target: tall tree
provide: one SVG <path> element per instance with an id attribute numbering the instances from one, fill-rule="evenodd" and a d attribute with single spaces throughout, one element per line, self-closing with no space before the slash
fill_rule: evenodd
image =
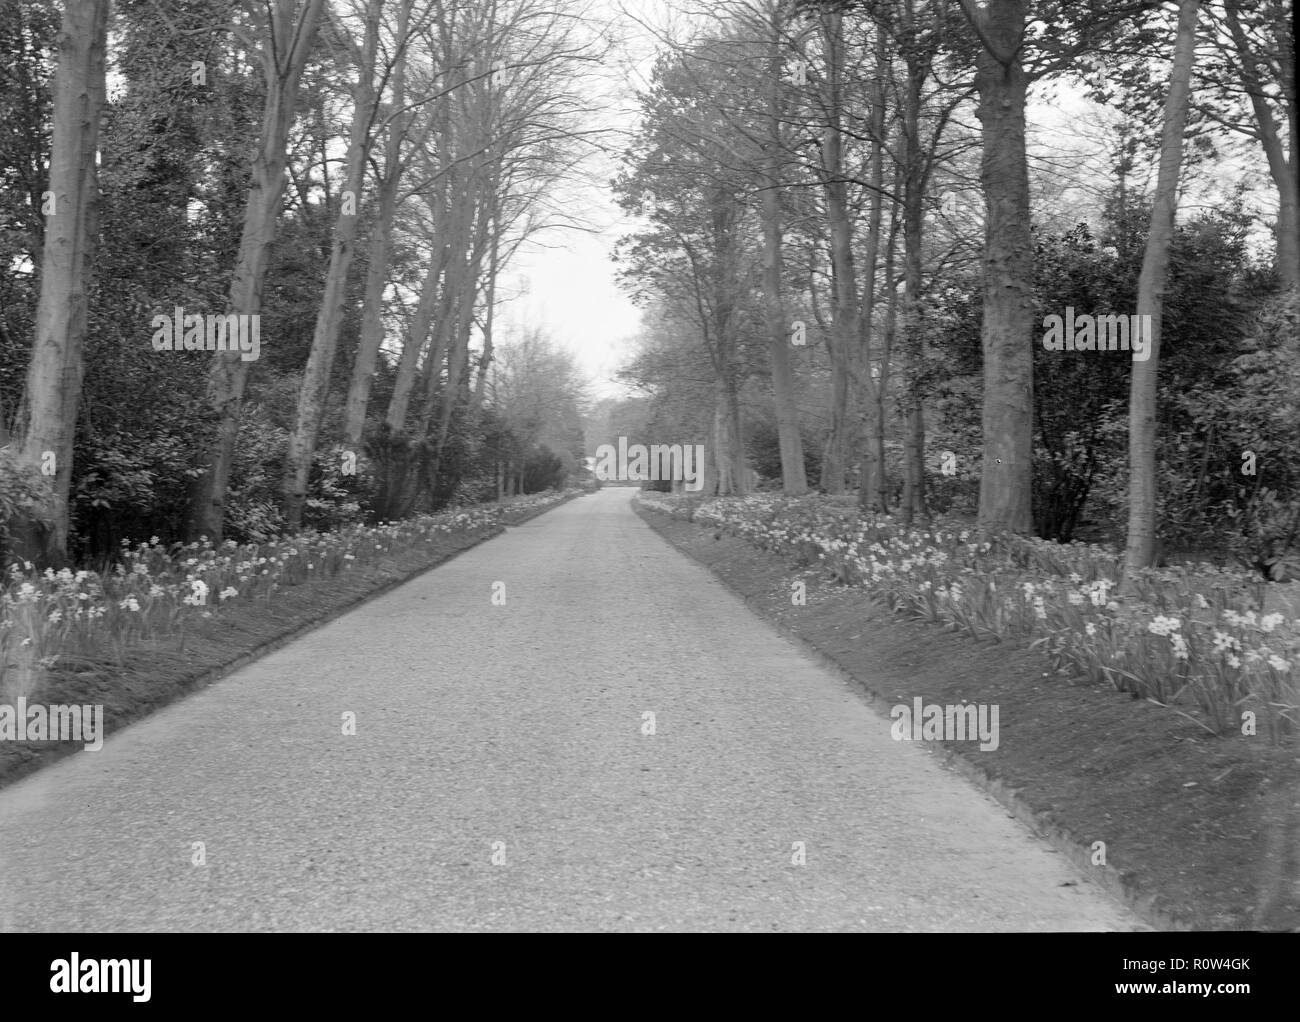
<path id="1" fill-rule="evenodd" d="M 984 318 L 981 338 L 984 354 L 983 455 L 978 518 L 982 530 L 1028 532 L 1031 522 L 1033 377 L 1031 352 L 1033 258 L 1029 211 L 1029 186 L 1025 144 L 1025 108 L 1027 79 L 1023 65 L 1026 0 L 992 0 L 984 6 L 962 0 L 962 6 L 981 41 L 976 78 L 983 135 L 981 178 L 986 208 L 986 239 L 984 259 Z"/>
<path id="2" fill-rule="evenodd" d="M 783 155 L 786 149 L 783 127 L 784 107 L 782 100 L 782 47 L 787 16 L 782 0 L 774 0 L 767 7 L 766 44 L 767 48 L 766 117 L 767 136 L 764 147 L 761 211 L 764 236 L 763 259 L 763 281 L 772 383 L 781 463 L 783 490 L 787 495 L 800 495 L 807 491 L 802 439 L 800 431 L 791 362 L 789 327 L 784 290 L 782 191 L 785 169 Z"/>
<path id="3" fill-rule="evenodd" d="M 862 363 L 859 368 L 865 399 L 863 403 L 864 440 L 860 458 L 860 480 L 859 503 L 863 510 L 885 513 L 889 512 L 889 490 L 885 459 L 886 397 L 891 350 L 892 327 L 886 331 L 881 345 L 875 346 L 874 315 L 876 304 L 877 265 L 879 260 L 884 199 L 884 162 L 887 104 L 885 83 L 887 59 L 885 34 L 878 31 L 875 42 L 875 69 L 872 84 L 870 126 L 871 143 L 870 160 L 871 171 L 862 305 Z M 887 285 L 891 324 L 894 306 L 891 273 Z M 892 258 L 892 236 L 887 243 Z"/>
<path id="4" fill-rule="evenodd" d="M 284 510 L 287 527 L 294 532 L 299 528 L 331 370 L 342 325 L 347 286 L 355 248 L 366 164 L 373 139 L 372 128 L 379 103 L 374 78 L 383 0 L 367 0 L 363 45 L 356 61 L 357 83 L 353 96 L 353 112 L 343 191 L 340 200 L 329 264 L 309 355 L 300 386 L 295 425 L 289 438 L 283 483 Z"/>
<path id="5" fill-rule="evenodd" d="M 822 460 L 821 487 L 829 493 L 843 493 L 847 477 L 850 422 L 851 372 L 858 359 L 861 330 L 853 245 L 853 224 L 848 202 L 848 185 L 844 163 L 844 140 L 843 123 L 844 64 L 843 13 L 836 7 L 820 14 L 820 26 L 825 57 L 826 99 L 826 119 L 823 132 L 821 179 L 825 196 L 826 216 L 829 229 L 833 287 L 833 326 L 829 341 L 831 360 L 831 420 Z"/>
<path id="6" fill-rule="evenodd" d="M 961 7 L 979 43 L 976 78 L 983 143 L 981 181 L 986 205 L 982 344 L 984 357 L 983 454 L 978 518 L 982 530 L 1027 532 L 1031 524 L 1033 373 L 1032 368 L 1033 319 L 1032 292 L 1034 267 L 1025 136 L 1025 102 L 1030 75 L 1025 66 L 1030 41 L 1027 31 L 1027 0 L 960 0 Z M 1043 23 L 1035 38 L 1033 77 L 1039 79 L 1075 66 L 1079 55 L 1107 44 L 1123 26 L 1137 26 L 1139 16 L 1160 6 L 1157 0 L 1135 0 L 1117 4 L 1110 0 L 1072 0 L 1068 3 L 1044 3 L 1034 10 Z"/>
<path id="7" fill-rule="evenodd" d="M 407 109 L 406 96 L 408 52 L 416 32 L 422 25 L 422 18 L 413 27 L 411 20 L 413 0 L 399 0 L 398 21 L 394 36 L 394 53 L 390 60 L 392 71 L 391 110 L 385 118 L 386 130 L 383 169 L 378 175 L 376 213 L 370 244 L 360 340 L 357 347 L 346 401 L 344 443 L 354 447 L 361 442 L 371 389 L 383 336 L 384 291 L 388 283 L 389 264 L 393 241 L 393 223 L 399 200 L 399 187 L 406 164 L 403 148 L 415 114 Z M 414 143 L 414 149 L 422 146 L 435 119 L 426 111 L 424 132 Z M 436 5 L 430 3 L 427 16 L 432 18 Z"/>
<path id="8" fill-rule="evenodd" d="M 24 399 L 25 421 L 20 419 L 19 464 L 39 471 L 51 480 L 39 507 L 12 528 L 16 553 L 45 565 L 60 565 L 66 558 L 70 521 L 68 501 L 73 461 L 73 449 L 84 370 L 83 360 L 98 227 L 97 153 L 100 118 L 105 99 L 105 52 L 110 0 L 67 0 L 59 37 L 59 56 L 54 93 L 52 137 L 48 191 L 43 204 L 47 212 L 36 328 Z"/>
<path id="9" fill-rule="evenodd" d="M 301 76 L 318 31 L 325 0 L 268 0 L 260 22 L 260 52 L 266 93 L 258 145 L 255 153 L 238 258 L 226 308 L 229 314 L 259 316 L 269 252 L 274 241 L 285 183 L 286 147 Z M 251 365 L 238 351 L 216 352 L 208 380 L 209 427 L 204 438 L 192 494 L 188 531 L 192 539 L 205 535 L 215 543 L 223 537 L 225 504 L 242 407 L 243 396 Z"/>
<path id="10" fill-rule="evenodd" d="M 1159 169 L 1146 248 L 1139 280 L 1137 308 L 1140 323 L 1149 324 L 1147 358 L 1133 363 L 1130 397 L 1129 459 L 1130 465 L 1129 517 L 1125 563 L 1127 569 L 1150 567 L 1155 561 L 1157 496 L 1156 475 L 1156 392 L 1163 305 L 1177 205 L 1177 193 L 1189 104 L 1191 71 L 1194 63 L 1199 0 L 1181 0 L 1170 85 L 1165 107 Z"/>
<path id="11" fill-rule="evenodd" d="M 1295 81 L 1294 5 L 1271 0 L 1251 5 L 1254 25 L 1243 24 L 1241 0 L 1225 0 L 1224 9 L 1235 52 L 1235 65 L 1255 116 L 1255 130 L 1279 196 L 1279 212 L 1276 227 L 1277 268 L 1285 287 L 1300 290 L 1300 118 Z M 1280 109 L 1282 120 L 1281 131 L 1274 119 L 1274 109 Z M 1258 27 L 1256 34 L 1249 30 Z"/>

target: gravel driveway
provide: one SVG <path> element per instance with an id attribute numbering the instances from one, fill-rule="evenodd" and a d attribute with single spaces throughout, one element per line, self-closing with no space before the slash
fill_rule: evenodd
<path id="1" fill-rule="evenodd" d="M 0 930 L 155 930 L 1131 930 L 1139 922 L 1049 848 L 914 743 L 891 740 L 889 725 L 847 686 L 757 619 L 705 570 L 675 552 L 634 515 L 630 489 L 608 488 L 514 528 L 206 689 L 0 793 Z"/>

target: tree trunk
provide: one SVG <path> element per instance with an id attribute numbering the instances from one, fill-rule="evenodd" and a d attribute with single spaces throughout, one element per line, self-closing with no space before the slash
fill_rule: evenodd
<path id="1" fill-rule="evenodd" d="M 1129 520 L 1125 557 L 1126 585 L 1131 582 L 1130 570 L 1152 566 L 1155 560 L 1157 491 L 1156 476 L 1156 443 L 1157 377 L 1163 301 L 1177 206 L 1177 192 L 1190 96 L 1190 80 L 1195 54 L 1195 39 L 1200 0 L 1181 0 L 1169 93 L 1166 100 L 1159 169 L 1149 232 L 1138 288 L 1137 310 L 1140 324 L 1149 324 L 1147 358 L 1132 362 L 1129 453 L 1130 463 Z"/>
<path id="2" fill-rule="evenodd" d="M 54 87 L 49 184 L 54 204 L 46 225 L 34 341 L 23 403 L 26 415 L 19 420 L 18 462 L 46 476 L 50 482 L 37 509 L 13 523 L 13 553 L 42 567 L 62 567 L 66 562 L 70 522 L 69 497 L 75 435 L 84 370 L 83 357 L 98 230 L 97 148 L 100 118 L 105 99 L 105 53 L 109 0 L 69 0 L 64 9 L 59 38 L 59 56 Z"/>
<path id="3" fill-rule="evenodd" d="M 443 454 L 453 415 L 462 398 L 461 389 L 468 364 L 468 346 L 473 325 L 473 311 L 480 287 L 483 256 L 488 247 L 488 227 L 491 221 L 492 203 L 496 183 L 494 174 L 481 188 L 469 265 L 465 270 L 464 279 L 458 293 L 459 308 L 448 363 L 448 379 L 442 407 L 435 450 L 436 456 L 435 467 Z"/>
<path id="4" fill-rule="evenodd" d="M 383 176 L 377 186 L 378 208 L 370 248 L 361 331 L 348 392 L 345 415 L 344 440 L 350 446 L 357 447 L 362 438 L 372 382 L 383 337 L 383 296 L 387 284 L 396 200 L 403 169 L 401 148 L 410 119 L 410 114 L 398 114 L 405 102 L 406 47 L 396 55 L 393 73 L 392 105 L 394 114 L 388 128 Z M 409 16 L 413 0 L 401 0 L 395 39 L 400 47 L 409 34 Z"/>
<path id="5" fill-rule="evenodd" d="M 228 314 L 259 316 L 269 250 L 274 241 L 285 181 L 286 144 L 301 74 L 319 27 L 324 0 L 306 0 L 300 19 L 294 20 L 297 0 L 276 0 L 263 41 L 263 66 L 267 89 L 259 145 L 253 161 L 252 178 L 240 247 L 228 302 Z M 224 525 L 224 507 L 250 363 L 237 351 L 214 352 L 208 383 L 208 405 L 211 422 L 200 442 L 199 475 L 195 478 L 187 532 L 191 541 L 205 535 L 214 543 L 221 541 Z"/>
<path id="6" fill-rule="evenodd" d="M 731 454 L 731 474 L 734 480 L 732 492 L 738 495 L 743 495 L 751 492 L 750 471 L 746 454 L 743 426 L 737 383 L 734 377 L 729 377 L 724 388 L 726 402 L 725 407 Z"/>
<path id="7" fill-rule="evenodd" d="M 484 340 L 484 349 L 474 390 L 474 405 L 477 409 L 482 407 L 487 376 L 494 357 L 493 348 L 493 329 L 496 283 L 499 267 L 499 224 L 491 231 L 487 291 L 485 298 L 486 308 L 483 328 Z"/>
<path id="8" fill-rule="evenodd" d="M 383 335 L 383 295 L 387 285 L 393 221 L 399 176 L 386 159 L 385 175 L 378 185 L 378 207 L 370 247 L 361 330 L 348 391 L 345 415 L 344 438 L 347 444 L 355 447 L 362 439 L 372 383 Z"/>
<path id="9" fill-rule="evenodd" d="M 1026 24 L 1026 0 L 994 0 L 977 10 L 969 0 L 963 0 L 971 17 L 981 26 L 985 44 L 979 54 L 976 80 L 979 97 L 978 116 L 982 124 L 981 180 L 987 208 L 984 262 L 984 316 L 983 323 L 984 387 L 982 421 L 983 459 L 978 521 L 983 532 L 1009 531 L 1024 534 L 1031 528 L 1033 394 L 1033 254 L 1025 138 L 1026 77 L 1022 66 L 1021 47 Z"/>
<path id="10" fill-rule="evenodd" d="M 861 345 L 863 356 L 860 367 L 866 401 L 863 412 L 864 444 L 860 462 L 859 506 L 863 510 L 887 513 L 889 506 L 884 444 L 886 423 L 885 399 L 889 370 L 889 347 L 884 344 L 880 353 L 878 378 L 872 377 L 872 338 L 874 331 L 876 276 L 883 211 L 883 167 L 885 120 L 885 103 L 884 70 L 887 64 L 885 33 L 878 32 L 876 47 L 876 64 L 871 105 L 871 181 L 861 321 Z M 892 289 L 892 258 L 886 287 Z M 892 257 L 892 231 L 889 251 Z"/>
<path id="11" fill-rule="evenodd" d="M 822 16 L 822 29 L 825 42 L 828 88 L 828 119 L 824 134 L 823 182 L 825 191 L 835 291 L 831 351 L 831 425 L 823 456 L 821 484 L 826 492 L 836 494 L 844 492 L 847 461 L 849 418 L 849 380 L 854 348 L 860 333 L 852 249 L 852 229 L 847 206 L 847 185 L 843 179 L 841 121 L 842 14 L 836 9 Z"/>
<path id="12" fill-rule="evenodd" d="M 790 352 L 790 337 L 783 291 L 783 237 L 781 213 L 781 182 L 783 170 L 781 120 L 782 116 L 780 83 L 782 63 L 780 47 L 784 24 L 780 6 L 773 6 L 769 41 L 767 134 L 761 211 L 764 235 L 763 264 L 764 295 L 768 325 L 771 374 L 781 464 L 783 492 L 787 495 L 801 495 L 808 492 Z"/>
<path id="13" fill-rule="evenodd" d="M 421 460 L 419 473 L 411 493 L 411 503 L 422 494 L 432 496 L 436 488 L 438 470 L 447 437 L 467 355 L 467 345 L 482 251 L 486 238 L 486 228 L 475 221 L 473 180 L 467 177 L 465 187 L 453 196 L 452 235 L 441 299 L 441 309 L 425 368 L 423 401 L 416 429 L 416 438 L 426 442 L 429 456 Z M 444 389 L 439 387 L 444 356 L 448 367 L 448 378 Z M 440 394 L 442 402 L 435 431 L 434 414 Z"/>
<path id="14" fill-rule="evenodd" d="M 716 255 L 712 284 L 712 314 L 715 349 L 712 355 L 717 384 L 715 429 L 718 452 L 720 494 L 743 494 L 749 490 L 743 427 L 739 401 L 740 371 L 737 362 L 736 312 L 738 243 L 736 228 L 741 215 L 739 206 L 724 186 L 714 190 L 713 225 L 713 244 Z"/>
<path id="15" fill-rule="evenodd" d="M 904 258 L 903 338 L 906 361 L 906 384 L 903 390 L 905 471 L 902 515 L 905 525 L 911 525 L 916 514 L 928 522 L 929 514 L 925 496 L 924 449 L 925 443 L 923 412 L 925 357 L 924 325 L 922 321 L 923 247 L 925 172 L 921 142 L 921 85 L 926 73 L 920 67 L 910 67 L 906 92 L 904 156 Z"/>
<path id="16" fill-rule="evenodd" d="M 418 302 L 399 360 L 398 370 L 385 421 L 392 432 L 400 432 L 405 429 L 410 397 L 415 383 L 419 356 L 429 341 L 435 310 L 441 297 L 440 284 L 446 259 L 446 246 L 441 243 L 431 255 Z M 435 210 L 442 204 L 436 201 Z"/>
<path id="17" fill-rule="evenodd" d="M 439 390 L 442 364 L 455 342 L 455 325 L 458 321 L 459 301 L 466 285 L 466 264 L 471 251 L 471 234 L 474 214 L 472 189 L 468 173 L 462 169 L 450 173 L 446 202 L 448 223 L 444 275 L 429 356 L 425 360 L 422 400 L 415 433 L 421 439 L 429 436 Z"/>
<path id="18" fill-rule="evenodd" d="M 1240 23 L 1236 0 L 1224 4 L 1227 21 L 1236 51 L 1236 61 L 1243 87 L 1251 101 L 1271 176 L 1279 194 L 1279 210 L 1276 228 L 1276 256 L 1278 273 L 1287 288 L 1300 290 L 1300 154 L 1296 137 L 1297 125 L 1296 93 L 1293 87 L 1284 91 L 1292 154 L 1288 159 L 1272 114 L 1258 70 L 1258 57 Z M 1294 83 L 1294 54 L 1286 51 L 1286 31 L 1275 32 L 1274 38 L 1279 45 L 1278 58 L 1285 82 Z M 1279 7 L 1277 26 L 1283 30 L 1285 15 Z"/>
<path id="19" fill-rule="evenodd" d="M 897 282 L 895 245 L 897 222 L 891 224 L 890 236 L 886 253 L 885 274 L 887 301 L 882 346 L 880 392 L 887 397 L 890 359 L 896 339 L 900 298 Z M 882 511 L 889 511 L 892 492 L 887 476 L 883 470 L 877 484 L 879 505 Z M 887 432 L 886 405 L 883 397 L 877 415 L 881 462 L 883 467 L 885 458 L 884 443 Z"/>
<path id="20" fill-rule="evenodd" d="M 362 58 L 354 100 L 343 204 L 337 217 L 330 260 L 308 360 L 300 386 L 295 425 L 289 436 L 282 489 L 287 529 L 296 532 L 300 527 L 313 459 L 341 325 L 358 229 L 360 201 L 364 185 L 366 161 L 371 147 L 371 125 L 378 105 L 373 80 L 381 11 L 384 0 L 368 0 Z M 346 202 L 349 193 L 353 203 L 350 211 Z"/>
<path id="21" fill-rule="evenodd" d="M 738 491 L 739 481 L 732 453 L 734 442 L 730 427 L 730 404 L 727 393 L 728 386 L 726 379 L 720 378 L 715 382 L 715 395 L 713 425 L 713 459 L 714 476 L 711 491 L 718 496 L 734 495 Z"/>

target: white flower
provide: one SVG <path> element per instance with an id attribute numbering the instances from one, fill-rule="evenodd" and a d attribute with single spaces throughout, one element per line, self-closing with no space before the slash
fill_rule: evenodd
<path id="1" fill-rule="evenodd" d="M 1290 670 L 1290 663 L 1274 655 L 1269 657 L 1269 664 L 1276 671 L 1284 673 Z"/>
<path id="2" fill-rule="evenodd" d="M 1179 619 L 1166 616 L 1157 616 L 1148 624 L 1148 629 L 1151 633 L 1162 636 L 1168 636 L 1173 634 L 1180 628 L 1181 622 Z"/>
<path id="3" fill-rule="evenodd" d="M 133 612 L 137 612 L 140 610 L 140 606 L 137 600 L 134 596 L 129 596 L 118 604 L 120 608 L 129 610 Z"/>
<path id="4" fill-rule="evenodd" d="M 1185 660 L 1189 658 L 1188 646 L 1182 635 L 1175 632 L 1170 635 L 1174 655 L 1176 658 Z"/>
<path id="5" fill-rule="evenodd" d="M 1096 635 L 1096 627 L 1094 623 L 1088 622 L 1086 625 L 1086 634 L 1091 637 Z"/>
<path id="6" fill-rule="evenodd" d="M 1209 603 L 1202 594 L 1196 592 L 1195 597 L 1196 604 L 1199 609 L 1208 609 Z"/>
<path id="7" fill-rule="evenodd" d="M 1226 649 L 1233 650 L 1240 648 L 1240 643 L 1236 638 L 1216 629 L 1214 632 L 1214 648 L 1216 652 L 1221 652 Z"/>
<path id="8" fill-rule="evenodd" d="M 1083 604 L 1085 600 L 1085 596 L 1077 591 L 1069 591 L 1067 598 L 1069 603 L 1074 606 L 1078 606 Z"/>
<path id="9" fill-rule="evenodd" d="M 1274 613 L 1262 617 L 1259 622 L 1259 627 L 1266 633 L 1271 631 L 1284 620 L 1284 616 L 1279 613 Z"/>

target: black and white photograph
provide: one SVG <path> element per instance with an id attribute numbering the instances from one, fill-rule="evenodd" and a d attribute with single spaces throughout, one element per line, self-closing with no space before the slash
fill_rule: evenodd
<path id="1" fill-rule="evenodd" d="M 378 934 L 887 934 L 896 955 L 942 933 L 964 949 L 1104 947 L 1078 996 L 1149 1007 L 1171 997 L 1242 1011 L 1271 985 L 1239 938 L 1300 932 L 1300 153 L 1293 4 L 1287 0 L 0 0 L 0 935 L 0 945 L 42 949 L 20 981 L 53 1004 L 188 1007 L 163 959 L 200 935 L 272 935 L 287 955 L 308 934 L 359 951 Z"/>

